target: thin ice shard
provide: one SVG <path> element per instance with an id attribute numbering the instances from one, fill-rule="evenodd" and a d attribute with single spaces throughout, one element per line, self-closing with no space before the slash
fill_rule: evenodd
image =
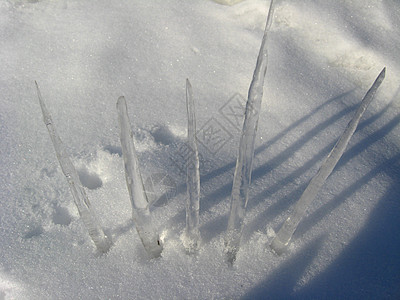
<path id="1" fill-rule="evenodd" d="M 271 0 L 265 29 L 252 81 L 250 85 L 246 106 L 243 126 L 240 141 L 238 158 L 237 159 L 232 189 L 230 213 L 225 241 L 225 250 L 229 262 L 232 263 L 236 259 L 236 255 L 239 249 L 244 220 L 248 199 L 248 193 L 251 180 L 252 164 L 254 153 L 254 147 L 259 115 L 263 93 L 264 80 L 267 68 L 267 60 L 268 56 L 267 49 L 267 39 L 270 26 L 271 27 L 273 16 L 273 1 Z"/>
<path id="2" fill-rule="evenodd" d="M 186 229 L 183 241 L 185 247 L 189 253 L 197 251 L 200 243 L 199 218 L 200 196 L 200 185 L 199 162 L 196 134 L 196 125 L 195 106 L 193 96 L 192 87 L 188 79 L 186 81 L 186 99 L 188 119 L 188 146 L 190 150 L 190 154 L 187 160 L 187 190 L 186 213 Z"/>
<path id="3" fill-rule="evenodd" d="M 120 97 L 117 102 L 118 117 L 121 131 L 120 136 L 125 169 L 126 182 L 130 197 L 132 208 L 132 215 L 136 229 L 143 244 L 146 250 L 151 257 L 159 257 L 162 251 L 162 245 L 158 234 L 155 229 L 149 209 L 149 205 L 142 178 L 139 168 L 139 164 L 133 140 L 133 135 L 128 115 L 126 102 L 124 97 Z"/>
<path id="4" fill-rule="evenodd" d="M 43 120 L 47 128 L 55 150 L 58 160 L 72 192 L 75 204 L 82 219 L 88 231 L 91 238 L 99 251 L 103 252 L 107 252 L 112 244 L 111 239 L 105 235 L 96 218 L 90 204 L 89 200 L 81 183 L 77 172 L 71 161 L 61 140 L 57 133 L 50 114 L 46 107 L 40 92 L 37 82 L 35 81 L 39 100 L 43 116 Z"/>
<path id="5" fill-rule="evenodd" d="M 384 79 L 386 68 L 384 68 L 364 97 L 360 105 L 353 118 L 350 122 L 324 162 L 317 173 L 312 179 L 300 198 L 295 205 L 293 213 L 285 222 L 271 243 L 271 247 L 278 255 L 284 252 L 289 244 L 293 234 L 295 231 L 299 223 L 304 216 L 307 208 L 316 196 L 318 192 L 336 165 L 347 147 L 349 141 L 354 133 L 363 114 L 373 99 L 374 95 Z"/>

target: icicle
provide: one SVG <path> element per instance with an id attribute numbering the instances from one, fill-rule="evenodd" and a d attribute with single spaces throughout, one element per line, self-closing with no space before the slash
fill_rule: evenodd
<path id="1" fill-rule="evenodd" d="M 236 254 L 239 249 L 244 220 L 248 199 L 248 192 L 251 181 L 252 163 L 254 152 L 254 146 L 258 123 L 258 119 L 263 95 L 264 80 L 267 68 L 267 35 L 273 19 L 273 1 L 271 0 L 265 30 L 251 84 L 249 90 L 239 148 L 239 152 L 236 164 L 231 197 L 231 202 L 230 213 L 225 241 L 225 251 L 228 257 L 228 260 L 231 264 L 236 258 Z"/>
<path id="2" fill-rule="evenodd" d="M 188 79 L 186 81 L 186 99 L 188 119 L 188 146 L 191 152 L 186 163 L 187 163 L 187 190 L 186 213 L 186 230 L 183 239 L 184 246 L 189 253 L 194 252 L 198 249 L 200 241 L 199 221 L 200 191 L 199 157 L 198 152 L 196 136 L 196 125 L 195 106 L 193 96 L 192 87 Z"/>
<path id="3" fill-rule="evenodd" d="M 354 133 L 363 114 L 372 100 L 377 90 L 385 77 L 386 68 L 384 68 L 364 97 L 360 105 L 353 118 L 350 122 L 324 162 L 317 173 L 312 179 L 300 198 L 295 205 L 293 213 L 285 222 L 271 243 L 271 248 L 278 254 L 283 253 L 287 247 L 299 223 L 305 214 L 307 207 L 311 203 L 326 180 L 331 173 L 344 152 L 350 139 Z"/>
<path id="4" fill-rule="evenodd" d="M 155 229 L 149 209 L 149 205 L 146 193 L 145 192 L 143 182 L 139 168 L 139 164 L 132 137 L 133 135 L 128 115 L 126 102 L 124 97 L 120 97 L 117 102 L 118 117 L 121 130 L 120 137 L 124 162 L 127 187 L 129 192 L 132 208 L 132 214 L 136 229 L 146 250 L 151 257 L 159 257 L 162 251 L 162 245 L 158 234 Z"/>
<path id="5" fill-rule="evenodd" d="M 72 192 L 75 204 L 82 219 L 88 231 L 91 238 L 99 251 L 103 252 L 107 252 L 112 244 L 111 239 L 106 236 L 100 226 L 94 213 L 91 209 L 91 206 L 89 200 L 81 183 L 77 172 L 71 161 L 61 140 L 57 133 L 50 114 L 47 109 L 41 95 L 37 82 L 35 81 L 39 100 L 43 116 L 43 120 L 47 128 L 55 150 L 58 160 Z"/>

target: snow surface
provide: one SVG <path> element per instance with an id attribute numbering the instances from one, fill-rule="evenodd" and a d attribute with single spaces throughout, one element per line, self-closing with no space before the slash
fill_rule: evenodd
<path id="1" fill-rule="evenodd" d="M 184 1 L 105 1 L 21 1 L 1 0 L 0 5 L 0 204 L 0 299 L 90 299 L 249 298 L 400 298 L 400 150 L 400 2 L 393 0 L 277 1 L 269 42 L 269 62 L 256 142 L 253 175 L 242 245 L 233 268 L 226 264 L 223 253 L 223 242 L 228 216 L 230 195 L 239 139 L 236 115 L 228 114 L 242 94 L 247 95 L 261 40 L 269 3 L 261 0 L 247 0 L 228 7 L 209 0 Z M 149 260 L 134 227 L 124 174 L 115 104 L 120 95 L 126 96 L 143 177 L 147 185 L 159 188 L 160 199 L 150 209 L 165 243 L 162 258 Z M 364 116 L 345 153 L 295 232 L 289 252 L 282 256 L 275 256 L 268 245 L 328 153 L 342 132 L 368 88 L 385 65 L 387 69 L 386 78 Z M 57 129 L 87 189 L 87 194 L 106 232 L 112 235 L 114 244 L 106 255 L 98 254 L 79 217 L 41 116 L 34 80 L 38 82 Z M 196 105 L 201 180 L 200 227 L 202 238 L 201 250 L 195 255 L 187 255 L 180 239 L 185 227 L 185 149 L 186 133 L 185 78 L 192 82 Z M 220 129 L 220 145 L 210 138 L 210 128 Z"/>

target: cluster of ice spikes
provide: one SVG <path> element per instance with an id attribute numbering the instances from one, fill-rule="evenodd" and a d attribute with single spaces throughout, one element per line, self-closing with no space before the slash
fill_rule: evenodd
<path id="1" fill-rule="evenodd" d="M 235 261 L 240 245 L 248 199 L 248 194 L 251 183 L 252 163 L 254 155 L 254 148 L 259 116 L 263 94 L 264 81 L 267 68 L 268 53 L 267 35 L 271 26 L 273 17 L 273 0 L 271 0 L 263 38 L 248 95 L 233 182 L 229 219 L 225 239 L 225 250 L 227 261 L 231 264 Z M 148 198 L 145 191 L 134 144 L 125 98 L 121 96 L 117 102 L 118 119 L 121 130 L 120 134 L 127 186 L 132 206 L 132 215 L 137 232 L 149 256 L 153 258 L 160 256 L 163 248 L 159 235 L 153 223 L 150 211 Z M 285 222 L 274 238 L 270 246 L 275 253 L 280 254 L 286 250 L 297 227 L 306 212 L 307 208 L 316 196 L 343 154 L 363 114 L 372 100 L 384 78 L 386 68 L 384 68 L 366 94 L 354 116 L 324 162 L 295 205 L 292 214 Z M 55 128 L 51 117 L 46 107 L 36 82 L 35 81 L 45 124 L 47 127 L 60 165 L 70 187 L 76 205 L 83 222 L 99 252 L 107 252 L 112 244 L 111 238 L 106 236 L 98 222 L 76 171 Z M 187 162 L 187 176 L 186 227 L 183 237 L 183 243 L 188 253 L 196 252 L 199 248 L 201 240 L 199 225 L 200 191 L 199 158 L 197 147 L 195 107 L 191 83 L 186 79 L 186 98 L 188 121 L 188 145 L 193 152 Z"/>

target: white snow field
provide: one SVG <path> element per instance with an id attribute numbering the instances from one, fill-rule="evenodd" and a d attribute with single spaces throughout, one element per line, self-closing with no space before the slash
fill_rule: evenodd
<path id="1" fill-rule="evenodd" d="M 230 6 L 207 0 L 180 1 L 74 0 L 0 0 L 0 299 L 292 299 L 400 299 L 400 58 L 400 2 L 396 0 L 276 0 L 274 17 L 268 38 L 268 65 L 255 145 L 252 178 L 241 244 L 234 265 L 227 264 L 224 248 L 232 185 L 245 103 L 261 42 L 269 5 L 267 0 L 245 0 Z M 121 95 L 126 99 L 137 153 L 154 223 L 163 242 L 161 257 L 149 259 L 132 221 L 132 209 L 125 179 L 116 102 Z M 385 66 L 386 77 L 364 115 L 344 154 L 308 209 L 293 235 L 288 251 L 278 257 L 270 248 L 273 238 L 351 119 L 365 94 Z M 98 252 L 80 217 L 43 120 L 35 85 L 35 79 L 59 134 L 74 165 L 101 226 L 114 243 L 107 253 Z M 186 188 L 186 163 L 191 154 L 187 144 L 186 77 L 191 81 L 196 110 L 201 190 L 199 222 L 201 241 L 198 251 L 189 255 L 184 247 Z"/>

